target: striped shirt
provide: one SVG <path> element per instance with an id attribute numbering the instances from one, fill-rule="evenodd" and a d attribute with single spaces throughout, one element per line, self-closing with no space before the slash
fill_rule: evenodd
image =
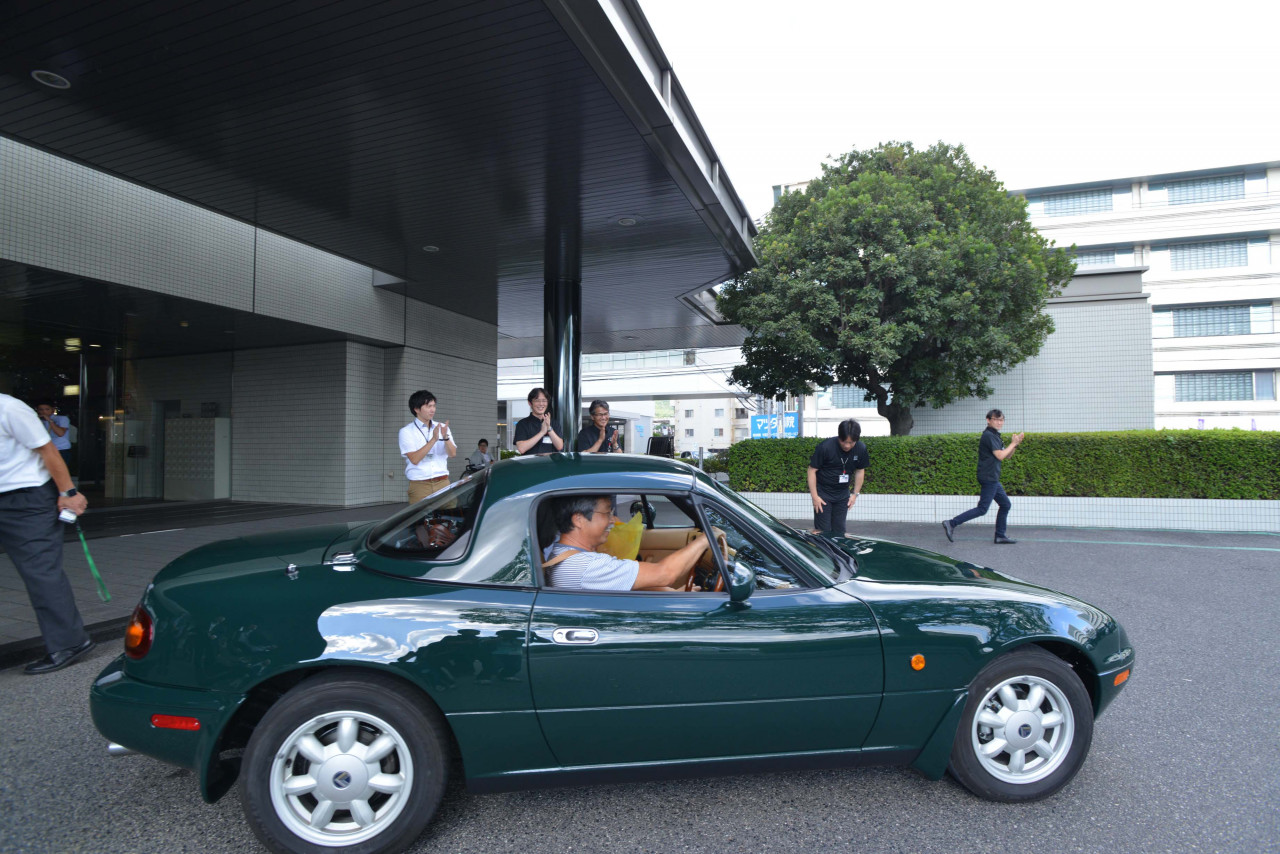
<path id="1" fill-rule="evenodd" d="M 584 551 L 562 544 L 557 540 L 544 550 L 544 560 L 548 560 L 568 550 L 576 553 L 547 570 L 548 582 L 553 587 L 567 589 L 631 590 L 638 579 L 639 565 L 637 561 L 619 559 L 607 554 Z"/>

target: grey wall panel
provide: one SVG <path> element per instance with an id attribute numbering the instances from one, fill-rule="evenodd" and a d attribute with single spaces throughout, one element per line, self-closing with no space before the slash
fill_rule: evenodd
<path id="1" fill-rule="evenodd" d="M 244 310 L 252 309 L 253 227 L 0 136 L 0 257 L 62 272 Z"/>
<path id="2" fill-rule="evenodd" d="M 346 344 L 346 363 L 343 414 L 345 420 L 344 503 L 348 505 L 382 502 L 382 457 L 388 440 L 384 430 L 384 349 L 354 342 Z"/>
<path id="3" fill-rule="evenodd" d="M 495 325 L 409 298 L 406 308 L 407 323 L 405 343 L 408 347 L 489 363 L 496 363 L 498 346 L 497 329 Z M 480 288 L 476 288 L 476 293 L 485 292 Z"/>
<path id="4" fill-rule="evenodd" d="M 404 297 L 373 285 L 370 268 L 259 229 L 257 240 L 257 262 L 254 306 L 257 313 L 336 330 L 388 343 L 401 344 L 404 339 Z"/>
<path id="5" fill-rule="evenodd" d="M 346 505 L 345 471 L 347 418 L 345 402 L 347 341 L 322 344 L 243 351 L 235 353 L 233 418 L 232 497 L 237 500 L 329 505 Z"/>
<path id="6" fill-rule="evenodd" d="M 982 431 L 986 412 L 997 407 L 1006 415 L 1005 432 L 1059 432 L 1149 429 L 1154 426 L 1151 335 L 1151 310 L 1145 299 L 1051 304 L 1047 309 L 1057 328 L 1037 356 L 1005 375 L 990 378 L 995 393 L 985 400 L 973 398 L 955 402 L 939 410 L 925 408 L 913 410 L 914 434 Z"/>

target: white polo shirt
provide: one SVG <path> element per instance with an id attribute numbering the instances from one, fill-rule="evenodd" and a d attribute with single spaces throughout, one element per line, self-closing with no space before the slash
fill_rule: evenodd
<path id="1" fill-rule="evenodd" d="M 399 449 L 406 462 L 405 474 L 408 480 L 415 481 L 428 480 L 448 474 L 447 462 L 448 452 L 445 441 L 438 441 L 426 455 L 416 464 L 410 462 L 407 455 L 424 447 L 430 439 L 432 432 L 440 422 L 425 424 L 416 418 L 400 430 L 398 439 Z M 452 430 L 447 430 L 448 441 L 453 441 Z"/>
<path id="2" fill-rule="evenodd" d="M 50 475 L 36 449 L 50 443 L 49 432 L 31 407 L 9 395 L 0 393 L 0 492 L 42 485 L 50 479 Z"/>

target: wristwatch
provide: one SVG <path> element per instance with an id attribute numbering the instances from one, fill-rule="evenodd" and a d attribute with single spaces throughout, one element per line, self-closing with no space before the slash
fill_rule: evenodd
<path id="1" fill-rule="evenodd" d="M 60 497 L 74 497 L 78 494 L 78 490 L 73 486 L 72 488 L 64 492 L 59 493 Z"/>

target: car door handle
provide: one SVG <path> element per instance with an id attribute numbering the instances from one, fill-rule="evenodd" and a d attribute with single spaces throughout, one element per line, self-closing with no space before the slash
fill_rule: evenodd
<path id="1" fill-rule="evenodd" d="M 554 630 L 552 637 L 553 641 L 558 644 L 577 645 L 592 644 L 598 640 L 598 633 L 595 629 L 583 628 L 559 628 Z"/>

